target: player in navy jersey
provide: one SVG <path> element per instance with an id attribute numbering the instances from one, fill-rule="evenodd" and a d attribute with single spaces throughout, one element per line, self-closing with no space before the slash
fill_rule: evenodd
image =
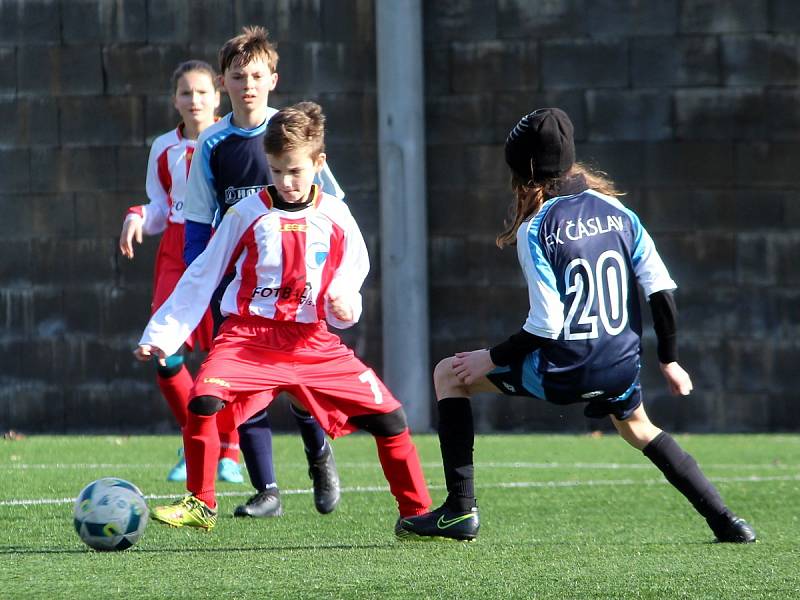
<path id="1" fill-rule="evenodd" d="M 222 294 L 221 310 L 227 317 L 206 360 L 197 374 L 184 435 L 190 495 L 170 505 L 152 508 L 152 519 L 171 525 L 211 529 L 217 521 L 213 460 L 218 450 L 218 426 L 228 431 L 266 407 L 278 392 L 289 390 L 301 399 L 333 438 L 361 428 L 374 436 L 382 468 L 402 518 L 427 512 L 430 501 L 422 469 L 401 405 L 372 370 L 364 365 L 325 324 L 341 329 L 355 325 L 363 311 L 360 290 L 370 266 L 364 239 L 346 204 L 321 190 L 313 181 L 324 163 L 324 117 L 319 106 L 306 101 L 278 112 L 270 122 L 264 142 L 275 184 L 242 200 L 228 211 L 206 249 L 188 268 L 167 300 L 151 318 L 135 353 L 142 360 L 169 355 L 195 326 L 230 264 L 235 264 L 235 276 Z"/>
<path id="2" fill-rule="evenodd" d="M 186 224 L 184 256 L 187 266 L 204 250 L 211 236 L 212 228 L 218 225 L 228 209 L 249 194 L 264 189 L 271 181 L 267 159 L 263 149 L 263 141 L 268 121 L 277 112 L 268 105 L 269 92 L 275 88 L 278 78 L 277 72 L 278 54 L 265 29 L 260 27 L 246 27 L 241 34 L 227 41 L 220 50 L 219 58 L 222 87 L 229 95 L 232 111 L 201 134 L 189 175 L 185 212 Z M 255 494 L 235 510 L 235 516 L 267 517 L 282 515 L 282 509 L 272 456 L 272 434 L 268 413 L 264 411 L 239 427 L 240 445 Z M 339 481 L 332 449 L 318 423 L 292 397 L 291 411 L 299 427 L 309 465 L 309 474 L 313 482 L 315 506 L 320 513 L 326 514 L 334 510 L 340 500 Z M 326 163 L 315 180 L 325 192 L 339 198 L 344 196 Z M 229 275 L 221 284 L 211 303 L 216 325 L 220 326 L 219 302 L 222 291 L 230 280 Z"/>
<path id="3" fill-rule="evenodd" d="M 568 115 L 556 108 L 545 108 L 523 117 L 510 133 L 504 146 L 515 198 L 513 217 L 497 241 L 500 247 L 516 243 L 519 261 L 527 283 L 530 309 L 521 330 L 491 349 L 463 352 L 439 362 L 434 372 L 439 418 L 439 436 L 448 495 L 444 505 L 425 515 L 400 520 L 395 530 L 399 538 L 445 537 L 470 541 L 478 536 L 479 519 L 474 487 L 473 447 L 474 432 L 470 398 L 476 392 L 495 392 L 540 398 L 556 404 L 584 403 L 587 417 L 609 417 L 624 440 L 644 453 L 704 517 L 719 542 L 755 542 L 754 529 L 730 511 L 692 457 L 668 434 L 651 423 L 643 407 L 639 377 L 641 346 L 641 319 L 637 285 L 648 299 L 653 316 L 660 368 L 673 395 L 688 395 L 692 389 L 691 378 L 677 361 L 676 312 L 672 291 L 676 288 L 652 241 L 636 214 L 617 200 L 618 193 L 608 179 L 575 162 L 573 127 Z"/>

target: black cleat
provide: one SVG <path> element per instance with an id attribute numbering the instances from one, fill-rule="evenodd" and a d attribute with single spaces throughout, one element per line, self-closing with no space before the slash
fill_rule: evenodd
<path id="1" fill-rule="evenodd" d="M 419 516 L 400 518 L 395 527 L 395 535 L 402 540 L 410 540 L 420 537 L 447 538 L 464 541 L 472 541 L 477 537 L 479 529 L 479 519 L 478 508 L 474 507 L 466 512 L 459 512 L 451 510 L 444 505 L 432 511 Z"/>
<path id="2" fill-rule="evenodd" d="M 731 514 L 722 521 L 714 524 L 709 521 L 709 525 L 714 533 L 718 542 L 723 543 L 751 543 L 755 542 L 757 538 L 754 529 L 743 519 Z"/>
<path id="3" fill-rule="evenodd" d="M 315 509 L 322 514 L 332 513 L 340 501 L 340 482 L 331 445 L 326 443 L 322 456 L 317 459 L 309 459 L 309 469 L 308 474 L 312 481 Z"/>
<path id="4" fill-rule="evenodd" d="M 279 491 L 277 488 L 269 488 L 250 497 L 245 504 L 237 506 L 234 511 L 234 517 L 254 517 L 258 518 L 267 517 L 277 517 L 283 514 Z"/>

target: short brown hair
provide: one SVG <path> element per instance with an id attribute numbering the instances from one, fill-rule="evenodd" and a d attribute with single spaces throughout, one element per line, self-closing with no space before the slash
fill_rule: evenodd
<path id="1" fill-rule="evenodd" d="M 272 73 L 276 72 L 279 57 L 274 43 L 270 41 L 267 29 L 260 26 L 247 26 L 242 28 L 242 33 L 228 40 L 219 51 L 219 61 L 220 73 L 224 75 L 225 71 L 235 63 L 245 65 L 257 58 L 264 59 Z"/>
<path id="2" fill-rule="evenodd" d="M 303 147 L 308 147 L 312 159 L 316 160 L 325 149 L 324 142 L 325 117 L 320 106 L 313 102 L 300 102 L 279 111 L 269 119 L 264 140 L 264 147 L 267 154 L 277 155 Z"/>

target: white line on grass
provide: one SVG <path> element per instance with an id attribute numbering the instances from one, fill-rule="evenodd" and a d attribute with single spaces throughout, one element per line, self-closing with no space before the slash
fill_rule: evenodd
<path id="1" fill-rule="evenodd" d="M 496 488 L 500 489 L 517 488 L 557 488 L 591 486 L 622 486 L 667 484 L 665 479 L 651 479 L 643 480 L 623 479 L 621 480 L 586 480 L 522 482 L 505 482 L 481 485 L 480 488 L 487 489 Z M 800 474 L 783 476 L 751 476 L 711 478 L 715 483 L 757 483 L 783 481 L 800 481 Z M 6 500 L 0 502 L 0 506 L 27 506 L 61 504 L 73 503 L 76 498 L 41 498 L 37 499 Z M 342 493 L 355 493 L 388 492 L 388 486 L 355 486 L 342 488 Z M 217 492 L 217 497 L 246 497 L 252 494 L 248 492 Z M 312 494 L 312 489 L 290 489 L 281 491 L 281 495 Z M 173 499 L 177 494 L 162 495 L 158 494 L 144 495 L 149 500 Z M 442 490 L 445 486 L 437 485 L 430 485 L 429 489 Z"/>
<path id="2" fill-rule="evenodd" d="M 529 462 L 513 461 L 511 462 L 475 462 L 476 468 L 540 469 L 571 469 L 594 470 L 653 469 L 652 463 L 589 463 L 579 462 L 571 463 L 549 462 Z M 174 463 L 140 464 L 97 463 L 11 463 L 9 464 L 0 464 L 0 470 L 75 469 L 155 469 L 170 468 Z M 744 464 L 714 464 L 702 463 L 703 469 L 765 469 L 788 470 L 800 469 L 800 465 L 780 463 Z M 337 461 L 337 465 L 341 468 L 379 468 L 379 464 L 375 462 L 345 462 Z M 282 463 L 287 468 L 307 468 L 307 463 Z M 423 463 L 423 467 L 427 469 L 441 467 L 441 463 Z"/>

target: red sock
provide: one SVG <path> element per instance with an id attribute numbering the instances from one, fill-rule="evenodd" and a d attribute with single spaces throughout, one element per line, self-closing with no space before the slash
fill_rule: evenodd
<path id="1" fill-rule="evenodd" d="M 380 461 L 391 491 L 397 501 L 401 517 L 418 515 L 427 512 L 431 503 L 424 476 L 416 448 L 411 438 L 410 431 L 408 429 L 397 435 L 388 437 L 380 436 L 375 436 Z"/>
<path id="2" fill-rule="evenodd" d="M 187 490 L 211 508 L 216 508 L 215 489 L 215 481 L 217 465 L 217 458 L 219 454 L 219 438 L 216 422 L 216 416 L 205 416 L 189 413 L 187 423 L 183 430 L 184 449 L 187 469 Z"/>
<path id="3" fill-rule="evenodd" d="M 182 429 L 186 424 L 187 418 L 189 397 L 193 384 L 193 379 L 184 364 L 179 372 L 170 377 L 165 377 L 157 373 L 157 381 L 160 389 L 179 425 Z"/>
<path id="4" fill-rule="evenodd" d="M 219 459 L 228 458 L 238 463 L 240 446 L 239 445 L 239 435 L 237 430 L 235 429 L 228 432 L 219 430 L 220 452 Z"/>

